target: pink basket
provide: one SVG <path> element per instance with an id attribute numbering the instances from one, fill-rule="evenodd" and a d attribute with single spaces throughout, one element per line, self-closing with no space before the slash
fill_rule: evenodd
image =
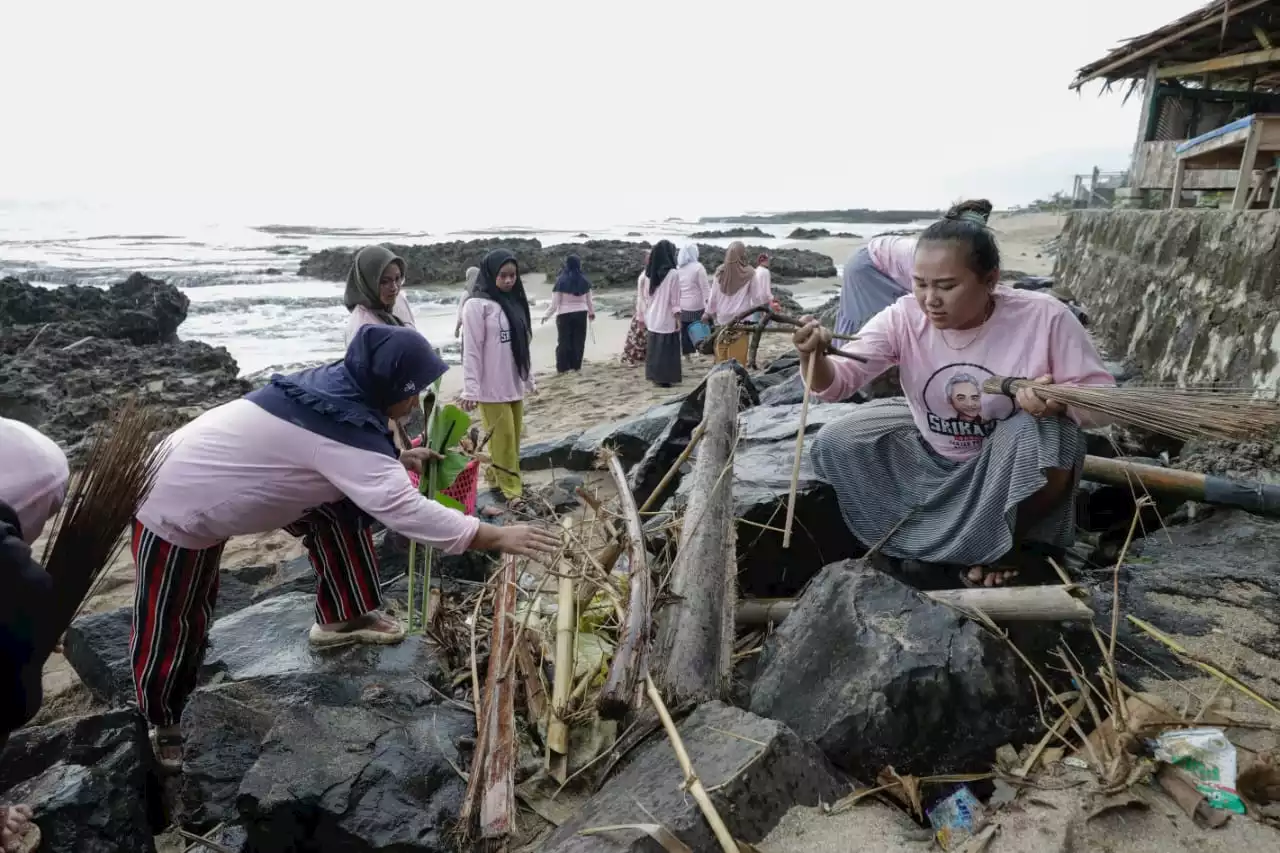
<path id="1" fill-rule="evenodd" d="M 465 513 L 472 516 L 476 510 L 479 476 L 479 461 L 473 458 L 458 475 L 453 483 L 446 489 L 441 490 L 441 493 L 463 504 Z M 408 475 L 415 488 L 419 487 L 420 476 L 411 470 Z M 415 447 L 421 445 L 421 438 L 416 438 L 412 443 Z"/>

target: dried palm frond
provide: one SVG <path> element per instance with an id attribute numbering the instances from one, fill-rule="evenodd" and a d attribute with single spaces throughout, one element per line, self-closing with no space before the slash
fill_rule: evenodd
<path id="1" fill-rule="evenodd" d="M 1184 439 L 1204 438 L 1238 440 L 1268 438 L 1280 433 L 1280 402 L 1271 394 L 1258 389 L 1217 385 L 1198 385 L 1178 386 L 1170 384 L 1131 385 L 1122 387 L 1093 387 L 1035 383 L 1030 380 L 995 376 L 984 380 L 984 393 L 1012 395 L 1025 388 L 1032 388 L 1042 399 L 1101 414 L 1120 422 L 1167 436 Z"/>
<path id="2" fill-rule="evenodd" d="M 95 587 L 105 568 L 113 561 L 127 540 L 124 535 L 153 484 L 163 456 L 153 451 L 152 435 L 162 424 L 163 412 L 155 407 L 141 407 L 131 398 L 110 422 L 107 432 L 94 440 L 87 464 L 77 477 L 55 523 L 55 531 L 46 545 L 42 562 L 53 581 L 54 611 L 47 627 L 52 631 L 50 642 L 65 631 Z"/>

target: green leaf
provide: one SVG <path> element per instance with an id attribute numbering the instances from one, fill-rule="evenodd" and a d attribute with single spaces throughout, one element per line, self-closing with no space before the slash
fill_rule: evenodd
<path id="1" fill-rule="evenodd" d="M 450 450 L 443 453 L 444 459 L 430 463 L 435 470 L 435 477 L 434 482 L 437 489 L 441 490 L 449 488 L 470 462 L 470 458 L 457 451 Z"/>
<path id="2" fill-rule="evenodd" d="M 442 492 L 437 492 L 435 496 L 435 501 L 443 506 L 454 509 L 460 512 L 465 512 L 465 505 Z"/>
<path id="3" fill-rule="evenodd" d="M 428 430 L 428 439 L 429 447 L 439 453 L 456 446 L 460 439 L 465 435 L 471 424 L 470 416 L 454 405 L 447 405 L 442 408 L 436 408 Z"/>

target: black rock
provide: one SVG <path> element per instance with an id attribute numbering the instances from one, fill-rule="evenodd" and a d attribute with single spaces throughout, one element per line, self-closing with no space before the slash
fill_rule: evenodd
<path id="1" fill-rule="evenodd" d="M 392 714 L 374 708 L 315 706 L 289 708 L 278 715 L 252 769 L 244 776 L 237 801 L 252 849 L 266 851 L 369 853 L 388 851 L 407 853 L 452 853 L 456 848 L 451 832 L 465 794 L 465 784 L 453 767 L 461 763 L 456 743 L 475 734 L 473 715 L 451 706 L 416 709 L 410 713 Z"/>
<path id="2" fill-rule="evenodd" d="M 726 239 L 747 238 L 751 237 L 771 239 L 773 235 L 755 226 L 749 227 L 739 227 L 723 230 L 712 230 L 695 232 L 689 235 L 693 239 Z"/>
<path id="3" fill-rule="evenodd" d="M 468 550 L 456 555 L 447 555 L 435 551 L 433 558 L 433 577 L 458 579 L 480 583 L 486 580 L 493 562 L 493 554 L 472 550 Z M 410 540 L 393 531 L 388 530 L 375 535 L 374 541 L 378 557 L 380 574 L 384 583 L 407 571 Z M 384 587 L 384 598 L 393 599 L 398 594 L 395 587 Z M 477 512 L 483 508 L 478 497 Z M 312 589 L 314 589 L 314 571 L 312 573 Z M 480 496 L 486 494 L 482 489 Z"/>
<path id="4" fill-rule="evenodd" d="M 520 465 L 522 471 L 533 471 L 567 467 L 575 445 L 582 433 L 580 430 L 557 438 L 521 445 Z"/>
<path id="5" fill-rule="evenodd" d="M 833 261 L 829 256 L 805 249 L 770 249 L 760 246 L 747 246 L 747 257 L 752 263 L 759 254 L 768 254 L 770 258 L 769 266 L 774 282 L 796 279 L 832 277 L 838 275 Z M 706 244 L 698 244 L 700 260 L 710 273 L 723 263 L 726 249 Z"/>
<path id="6" fill-rule="evenodd" d="M 233 688 L 224 689 L 216 686 L 194 692 L 183 713 L 184 763 L 181 785 L 181 823 L 201 828 L 236 820 L 238 813 L 235 806 L 242 778 L 255 764 L 261 751 L 261 745 L 273 723 L 272 708 L 259 708 L 233 697 Z"/>
<path id="7" fill-rule="evenodd" d="M 514 253 L 523 272 L 541 272 L 541 244 L 538 240 L 515 238 L 488 238 L 466 241 L 459 241 L 422 245 L 382 244 L 407 261 L 406 284 L 410 286 L 457 283 L 464 282 L 467 267 L 478 266 L 487 252 L 495 248 L 506 248 Z M 303 260 L 299 268 L 298 275 L 322 280 L 341 281 L 346 279 L 354 256 L 354 249 L 326 249 Z"/>
<path id="8" fill-rule="evenodd" d="M 824 567 L 765 647 L 750 703 L 751 711 L 789 725 L 801 738 L 814 741 L 838 767 L 869 780 L 888 764 L 901 773 L 922 775 L 974 771 L 989 766 L 995 749 L 1006 743 L 1020 743 L 1036 735 L 1035 693 L 1027 688 L 1027 671 L 1003 642 L 954 610 L 925 599 L 913 589 L 859 562 L 845 561 Z"/>
<path id="9" fill-rule="evenodd" d="M 177 343 L 177 328 L 186 318 L 190 300 L 175 287 L 136 272 L 126 280 L 108 288 L 74 285 L 52 288 L 25 284 L 13 277 L 0 279 L 0 353 L 13 354 L 27 347 L 37 337 L 40 346 L 64 346 L 85 337 L 123 340 L 136 345 Z"/>
<path id="10" fill-rule="evenodd" d="M 63 648 L 67 661 L 85 685 L 97 699 L 113 707 L 137 705 L 129 647 L 131 633 L 132 607 L 126 607 L 76 618 L 66 631 Z"/>
<path id="11" fill-rule="evenodd" d="M 118 710 L 20 730 L 12 735 L 0 758 L 0 803 L 29 803 L 42 834 L 41 850 L 50 853 L 154 853 L 154 806 L 158 801 L 151 771 L 151 753 L 144 721 L 133 711 Z"/>
<path id="12" fill-rule="evenodd" d="M 583 432 L 575 442 L 564 466 L 573 471 L 588 471 L 597 467 L 601 450 L 609 448 L 617 451 L 624 467 L 628 469 L 639 461 L 680 409 L 682 401 L 656 406 L 634 417 L 617 422 L 603 424 Z"/>
<path id="13" fill-rule="evenodd" d="M 834 802 L 851 788 L 815 748 L 780 723 L 713 701 L 699 707 L 678 727 L 691 761 L 731 834 L 738 842 L 759 843 L 792 807 Z M 628 762 L 571 820 L 560 826 L 540 848 L 548 853 L 602 853 L 661 850 L 652 839 L 635 829 L 590 836 L 577 834 L 590 827 L 647 823 L 660 823 L 695 852 L 721 849 L 693 799 L 680 787 L 681 771 L 666 739 L 660 733 L 638 748 Z"/>

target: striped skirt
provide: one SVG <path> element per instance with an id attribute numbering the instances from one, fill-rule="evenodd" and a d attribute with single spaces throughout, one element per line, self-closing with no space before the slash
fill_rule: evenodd
<path id="1" fill-rule="evenodd" d="M 882 541 L 905 516 L 907 520 L 880 546 L 883 554 L 904 559 L 965 566 L 990 564 L 1012 551 L 1018 505 L 1046 485 L 1044 469 L 1072 469 L 1078 482 L 1085 454 L 1085 439 L 1078 425 L 1064 418 L 1038 418 L 1022 412 L 1001 423 L 985 441 L 980 455 L 965 461 L 950 460 L 936 453 L 923 439 L 904 400 L 898 398 L 869 401 L 847 416 L 824 427 L 815 438 L 811 452 L 817 475 L 834 488 L 847 526 L 866 547 Z M 1070 546 L 1074 537 L 1074 488 L 1071 496 L 1026 532 L 1026 539 L 1060 547 Z"/>

